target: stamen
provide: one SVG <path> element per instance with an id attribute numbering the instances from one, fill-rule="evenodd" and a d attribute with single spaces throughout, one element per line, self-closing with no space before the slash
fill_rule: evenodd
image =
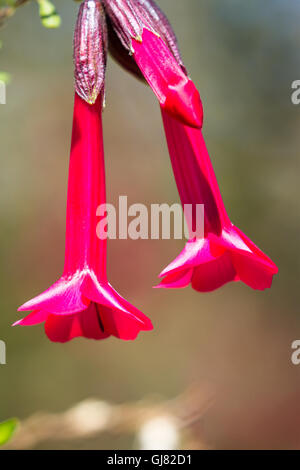
<path id="1" fill-rule="evenodd" d="M 103 333 L 104 333 L 105 329 L 104 331 L 104 326 L 100 315 L 99 308 L 98 304 L 96 302 L 95 304 L 95 308 L 96 310 L 98 323 L 100 328 Z"/>

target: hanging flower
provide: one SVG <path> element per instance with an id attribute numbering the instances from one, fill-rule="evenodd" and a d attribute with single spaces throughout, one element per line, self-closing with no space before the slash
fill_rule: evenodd
<path id="1" fill-rule="evenodd" d="M 130 53 L 135 61 L 137 68 L 152 88 L 160 103 L 170 155 L 176 180 L 182 203 L 193 206 L 191 213 L 195 216 L 197 204 L 204 204 L 204 236 L 192 236 L 185 248 L 178 258 L 161 273 L 162 281 L 159 287 L 184 287 L 191 283 L 196 290 L 204 292 L 213 290 L 230 281 L 242 281 L 254 289 L 264 289 L 271 286 L 273 276 L 278 270 L 274 263 L 262 252 L 237 228 L 233 226 L 226 212 L 218 185 L 202 134 L 203 112 L 199 94 L 195 86 L 188 76 L 180 55 L 175 35 L 167 19 L 153 0 L 102 0 L 110 20 L 110 27 L 114 33 L 113 47 L 116 51 L 116 37 L 120 40 L 119 51 L 120 63 L 130 71 L 136 73 L 136 69 L 132 67 L 130 59 L 124 59 L 124 52 Z M 195 217 L 187 219 L 191 235 L 195 232 Z"/>
<path id="2" fill-rule="evenodd" d="M 105 234 L 99 238 L 96 231 L 99 220 L 96 215 L 98 206 L 106 203 L 104 158 L 102 124 L 102 112 L 106 55 L 106 32 L 103 11 L 100 2 L 90 1 L 82 3 L 75 32 L 74 53 L 76 89 L 74 107 L 73 129 L 71 147 L 67 209 L 65 265 L 62 277 L 45 292 L 21 306 L 19 311 L 33 311 L 14 325 L 32 325 L 45 322 L 45 331 L 50 340 L 57 342 L 65 342 L 80 336 L 98 340 L 113 336 L 125 340 L 134 340 L 140 331 L 152 329 L 151 321 L 141 312 L 131 305 L 116 292 L 108 282 L 106 272 L 106 246 L 107 242 Z M 97 50 L 103 52 L 95 57 L 90 36 L 90 31 L 97 44 Z M 90 62 L 90 56 L 95 58 Z"/>
<path id="3" fill-rule="evenodd" d="M 248 238 L 236 227 L 231 223 L 225 208 L 201 130 L 188 127 L 183 125 L 162 110 L 164 125 L 174 173 L 181 200 L 183 205 L 191 204 L 193 209 L 187 220 L 191 236 L 182 253 L 160 275 L 163 279 L 159 287 L 167 287 L 171 288 L 184 287 L 191 283 L 192 287 L 198 291 L 204 292 L 211 291 L 220 287 L 230 281 L 242 281 L 254 289 L 262 290 L 271 286 L 273 276 L 278 271 L 276 265 Z M 201 238 L 193 235 L 197 229 L 195 217 L 197 204 L 204 204 L 204 233 Z"/>
<path id="4" fill-rule="evenodd" d="M 53 341 L 65 342 L 79 336 L 96 339 L 103 339 L 112 335 L 125 340 L 135 339 L 140 331 L 153 329 L 149 319 L 119 295 L 108 282 L 106 274 L 106 237 L 97 237 L 97 207 L 106 203 L 103 141 L 102 128 L 102 110 L 105 91 L 104 84 L 107 50 L 107 33 L 112 54 L 130 71 L 148 82 L 158 99 L 161 109 L 172 165 L 182 204 L 194 207 L 199 204 L 204 205 L 204 232 L 201 236 L 194 232 L 196 227 L 195 210 L 187 220 L 189 226 L 190 238 L 183 251 L 161 274 L 162 281 L 159 287 L 173 288 L 184 287 L 190 284 L 198 291 L 205 292 L 215 290 L 230 281 L 242 281 L 254 289 L 264 289 L 271 286 L 273 275 L 277 273 L 276 265 L 236 227 L 232 224 L 227 214 L 202 134 L 203 110 L 199 93 L 188 75 L 181 58 L 174 33 L 166 17 L 152 0 L 85 0 L 80 7 L 74 38 L 75 92 L 74 114 L 69 176 L 65 265 L 62 277 L 47 291 L 20 307 L 19 311 L 33 311 L 15 324 L 22 325 L 31 325 L 44 322 L 47 335 Z"/>

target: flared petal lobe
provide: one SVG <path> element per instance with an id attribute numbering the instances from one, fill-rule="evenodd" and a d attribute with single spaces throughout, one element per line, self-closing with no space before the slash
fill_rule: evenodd
<path id="1" fill-rule="evenodd" d="M 45 322 L 48 316 L 48 312 L 41 310 L 35 310 L 24 318 L 15 322 L 12 326 L 31 326 L 40 324 Z"/>
<path id="2" fill-rule="evenodd" d="M 41 295 L 24 305 L 19 310 L 35 310 L 26 317 L 18 321 L 13 325 L 28 326 L 45 323 L 45 331 L 50 340 L 57 342 L 66 342 L 78 337 L 83 337 L 98 340 L 113 336 L 123 340 L 134 340 L 141 331 L 148 331 L 153 329 L 151 321 L 141 312 L 120 296 L 108 283 L 100 284 L 97 280 L 94 273 L 82 273 L 79 280 L 74 281 L 72 287 L 63 278 L 45 293 Z M 82 302 L 80 310 L 78 302 Z M 70 297 L 75 303 L 70 302 Z"/>
<path id="3" fill-rule="evenodd" d="M 273 277 L 278 271 L 276 266 L 264 253 L 258 254 L 258 247 L 254 251 L 249 245 L 247 250 L 242 250 L 237 246 L 224 246 L 223 242 L 224 232 L 221 237 L 216 238 L 212 237 L 208 237 L 204 244 L 197 241 L 189 241 L 180 256 L 165 269 L 160 275 L 163 279 L 158 287 L 169 288 L 187 287 L 190 283 L 194 289 L 201 292 L 209 292 L 215 290 L 229 282 L 234 281 L 242 281 L 250 287 L 259 290 L 263 290 L 271 287 Z M 236 239 L 237 233 L 241 233 L 236 227 L 232 226 L 232 238 Z M 228 238 L 228 231 L 226 235 Z"/>
<path id="4" fill-rule="evenodd" d="M 106 331 L 105 331 L 101 323 L 101 318 L 99 321 L 99 314 L 98 310 L 100 309 L 96 304 L 90 303 L 89 307 L 85 310 L 79 313 L 72 315 L 58 316 L 60 315 L 49 314 L 45 323 L 45 331 L 48 337 L 51 341 L 64 343 L 78 337 L 84 337 L 88 339 L 100 340 L 108 338 L 111 335 Z"/>
<path id="5" fill-rule="evenodd" d="M 22 305 L 18 310 L 20 311 L 41 310 L 57 314 L 67 315 L 79 312 L 87 308 L 89 302 L 84 299 L 81 292 L 81 286 L 84 279 L 84 273 L 79 272 L 68 278 L 63 277 L 47 290 L 33 299 Z"/>
<path id="6" fill-rule="evenodd" d="M 190 284 L 196 290 L 202 292 L 212 291 L 231 281 L 241 281 L 254 289 L 262 290 L 271 287 L 273 277 L 278 271 L 276 265 L 242 232 L 232 224 L 227 214 L 203 137 L 201 130 L 191 128 L 182 124 L 162 110 L 162 113 L 169 150 L 174 173 L 182 204 L 204 204 L 204 238 L 191 238 L 182 252 L 160 275 L 163 279 L 158 287 L 171 288 L 185 287 Z M 194 221 L 189 228 L 191 233 L 195 231 Z"/>
<path id="7" fill-rule="evenodd" d="M 92 301 L 104 307 L 101 309 L 102 315 L 102 319 L 105 331 L 109 331 L 111 335 L 115 336 L 121 339 L 128 340 L 136 339 L 137 334 L 141 331 L 149 331 L 153 329 L 151 321 L 143 313 L 133 306 L 123 298 L 108 284 L 104 286 L 101 286 L 90 278 L 87 278 L 82 288 L 83 294 Z"/>

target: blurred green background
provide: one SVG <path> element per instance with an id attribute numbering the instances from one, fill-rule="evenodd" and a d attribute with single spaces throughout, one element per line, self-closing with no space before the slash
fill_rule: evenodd
<path id="1" fill-rule="evenodd" d="M 116 403 L 136 401 L 149 397 L 159 400 L 175 397 L 194 384 L 210 383 L 216 397 L 195 428 L 196 449 L 198 434 L 211 448 L 300 448 L 300 368 L 291 363 L 291 342 L 300 338 L 299 283 L 299 184 L 300 108 L 291 104 L 291 83 L 300 78 L 300 6 L 298 0 L 184 0 L 162 0 L 158 2 L 170 19 L 177 34 L 185 63 L 201 94 L 205 110 L 204 132 L 226 206 L 233 222 L 279 265 L 279 272 L 270 291 L 256 292 L 241 284 L 230 284 L 211 294 L 202 295 L 190 289 L 175 291 L 154 290 L 158 273 L 183 249 L 182 241 L 109 241 L 109 280 L 117 290 L 152 319 L 155 327 L 153 332 L 140 335 L 136 342 L 126 343 L 113 339 L 100 342 L 77 340 L 65 345 L 52 344 L 46 337 L 41 326 L 11 329 L 11 324 L 21 316 L 16 311 L 19 305 L 44 290 L 60 276 L 63 267 L 66 193 L 73 99 L 72 35 L 78 4 L 64 0 L 55 2 L 63 20 L 60 30 L 46 30 L 41 26 L 36 4 L 29 4 L 19 9 L 0 32 L 4 45 L 0 55 L 0 68 L 11 73 L 13 78 L 7 92 L 7 105 L 0 105 L 0 140 L 1 148 L 0 197 L 1 230 L 0 235 L 0 338 L 7 342 L 7 365 L 0 367 L 0 421 L 12 416 L 25 418 L 38 411 L 60 412 L 86 398 L 96 397 Z M 129 203 L 174 203 L 178 197 L 171 169 L 158 106 L 152 92 L 125 72 L 110 59 L 108 64 L 106 109 L 104 115 L 108 200 L 116 204 L 120 195 L 128 195 Z M 95 439 L 64 443 L 44 442 L 40 448 L 134 448 L 134 439 L 107 435 Z"/>

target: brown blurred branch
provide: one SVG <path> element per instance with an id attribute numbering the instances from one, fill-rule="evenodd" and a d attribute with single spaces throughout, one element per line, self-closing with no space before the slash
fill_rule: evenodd
<path id="1" fill-rule="evenodd" d="M 92 399 L 81 402 L 65 412 L 59 414 L 39 413 L 32 416 L 22 422 L 12 441 L 5 447 L 9 449 L 26 449 L 35 448 L 38 444 L 48 441 L 65 441 L 77 439 L 85 439 L 105 433 L 118 434 L 135 434 L 138 441 L 150 422 L 155 431 L 155 422 L 159 426 L 164 422 L 178 437 L 178 442 L 184 443 L 186 438 L 187 447 L 207 448 L 206 444 L 197 440 L 193 436 L 193 427 L 200 422 L 203 415 L 211 404 L 213 395 L 209 386 L 203 386 L 190 389 L 174 400 L 157 403 L 141 401 L 136 403 L 119 405 L 114 405 L 100 400 Z M 151 446 L 151 442 L 145 444 Z"/>
<path id="2" fill-rule="evenodd" d="M 8 6 L 10 5 L 0 7 L 0 27 L 1 27 L 6 19 L 12 16 L 15 12 L 17 8 L 29 2 L 31 0 L 16 0 L 13 6 Z"/>

